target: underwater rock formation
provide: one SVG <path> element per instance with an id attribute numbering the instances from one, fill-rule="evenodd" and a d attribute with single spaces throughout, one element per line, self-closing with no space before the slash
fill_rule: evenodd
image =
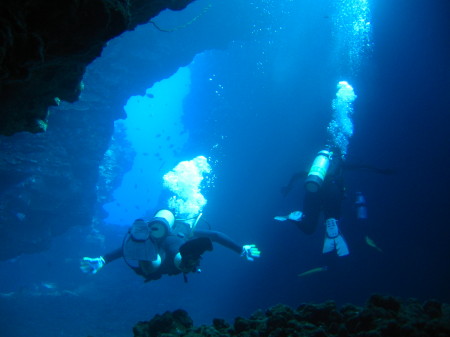
<path id="1" fill-rule="evenodd" d="M 193 0 L 163 0 L 159 1 L 133 0 L 78 0 L 58 1 L 36 0 L 3 0 L 0 5 L 0 135 L 10 135 L 22 131 L 37 133 L 46 130 L 48 119 L 48 107 L 58 105 L 60 101 L 74 102 L 78 99 L 82 88 L 81 82 L 87 65 L 100 55 L 107 42 L 125 31 L 134 29 L 138 24 L 145 23 L 164 9 L 181 10 Z"/>
<path id="2" fill-rule="evenodd" d="M 139 322 L 133 329 L 135 337 L 181 336 L 186 337 L 202 336 L 215 337 L 238 336 L 246 337 L 261 336 L 282 337 L 286 336 L 295 337 L 326 337 L 331 336 L 388 337 L 435 337 L 450 336 L 450 305 L 431 300 L 421 303 L 413 299 L 404 301 L 390 296 L 372 295 L 364 307 L 347 304 L 339 308 L 334 301 L 329 301 L 319 304 L 302 304 L 296 309 L 280 304 L 265 311 L 257 311 L 249 318 L 236 317 L 233 326 L 220 319 L 214 319 L 212 326 L 206 326 L 194 327 L 192 320 L 184 310 L 178 310 L 158 315 L 148 322 Z"/>

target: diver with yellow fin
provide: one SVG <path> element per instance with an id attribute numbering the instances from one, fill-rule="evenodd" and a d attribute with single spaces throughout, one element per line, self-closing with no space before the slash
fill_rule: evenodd
<path id="1" fill-rule="evenodd" d="M 160 209 L 150 221 L 139 219 L 135 221 L 125 236 L 122 247 L 102 256 L 95 258 L 83 257 L 80 267 L 83 272 L 94 274 L 98 272 L 104 265 L 123 257 L 128 266 L 138 274 L 144 277 L 146 282 L 159 279 L 164 275 L 176 275 L 182 273 L 186 282 L 186 275 L 191 272 L 200 272 L 199 267 L 202 255 L 207 251 L 213 251 L 213 242 L 218 243 L 238 253 L 249 261 L 260 257 L 260 252 L 256 246 L 252 244 L 241 246 L 226 235 L 220 232 L 208 230 L 202 230 L 195 228 L 202 214 L 190 219 L 176 219 L 172 211 L 165 209 Z"/>

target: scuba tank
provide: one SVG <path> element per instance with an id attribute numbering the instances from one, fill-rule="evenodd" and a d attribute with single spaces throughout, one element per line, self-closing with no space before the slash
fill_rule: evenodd
<path id="1" fill-rule="evenodd" d="M 364 195 L 360 192 L 356 192 L 356 196 L 355 203 L 357 219 L 360 220 L 364 220 L 368 218 L 367 210 L 367 206 L 366 201 Z"/>
<path id="2" fill-rule="evenodd" d="M 314 160 L 305 182 L 305 187 L 307 191 L 315 193 L 319 190 L 323 183 L 330 165 L 331 157 L 333 153 L 327 150 L 323 150 L 319 152 Z"/>
<path id="3" fill-rule="evenodd" d="M 164 209 L 158 211 L 152 219 L 148 222 L 148 226 L 150 230 L 150 234 L 153 238 L 158 239 L 165 237 L 169 234 L 174 224 L 175 220 L 174 214 L 171 211 Z"/>

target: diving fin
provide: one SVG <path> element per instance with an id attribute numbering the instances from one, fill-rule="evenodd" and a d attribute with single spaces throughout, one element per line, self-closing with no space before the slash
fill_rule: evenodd
<path id="1" fill-rule="evenodd" d="M 334 239 L 329 238 L 326 236 L 324 240 L 323 251 L 321 251 L 325 254 L 326 253 L 332 252 L 335 248 L 335 243 Z"/>
<path id="2" fill-rule="evenodd" d="M 344 256 L 349 255 L 349 251 L 348 246 L 342 234 L 338 234 L 340 235 L 335 239 L 336 248 L 338 257 L 339 256 Z"/>
<path id="3" fill-rule="evenodd" d="M 322 253 L 328 253 L 336 249 L 337 255 L 340 256 L 345 256 L 349 254 L 348 246 L 344 238 L 340 232 L 338 228 L 338 222 L 335 218 L 330 218 L 326 220 L 326 233 L 324 241 L 323 249 Z"/>

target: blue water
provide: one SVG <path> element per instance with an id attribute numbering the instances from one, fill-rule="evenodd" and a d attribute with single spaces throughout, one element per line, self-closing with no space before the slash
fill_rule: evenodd
<path id="1" fill-rule="evenodd" d="M 220 1 L 198 19 L 227 28 L 226 33 L 212 28 L 210 34 L 235 34 L 232 43 L 197 54 L 192 63 L 143 92 L 136 92 L 126 105 L 127 119 L 119 122 L 125 129 L 136 159 L 110 203 L 104 205 L 107 216 L 96 232 L 87 233 L 83 228 L 73 229 L 53 242 L 48 251 L 2 263 L 3 275 L 0 292 L 21 294 L 1 301 L 0 320 L 5 336 L 96 336 L 132 336 L 131 328 L 138 321 L 147 320 L 157 313 L 182 308 L 188 311 L 196 325 L 210 323 L 216 316 L 232 322 L 235 316 L 248 316 L 256 310 L 280 303 L 296 306 L 304 302 L 319 302 L 332 299 L 340 303 L 363 304 L 370 294 L 377 293 L 450 302 L 449 244 L 450 227 L 449 166 L 450 57 L 448 8 L 444 1 L 370 1 L 372 35 L 354 35 L 336 28 L 333 13 L 349 1 L 258 1 L 239 7 L 236 15 L 223 17 L 230 8 Z M 208 202 L 204 209 L 204 217 L 214 230 L 224 231 L 239 243 L 256 243 L 262 252 L 261 259 L 250 263 L 225 248 L 217 246 L 203 258 L 201 274 L 190 275 L 188 284 L 183 282 L 182 276 L 164 277 L 158 281 L 144 284 L 120 259 L 94 275 L 83 275 L 77 267 L 81 256 L 99 256 L 119 246 L 127 227 L 135 218 L 150 215 L 168 199 L 162 185 L 162 176 L 182 160 L 189 160 L 199 155 L 207 157 L 213 169 L 212 182 L 201 190 Z M 365 172 L 353 172 L 346 175 L 347 198 L 344 202 L 341 226 L 350 248 L 350 256 L 342 258 L 322 255 L 323 227 L 309 237 L 288 224 L 274 221 L 272 217 L 302 208 L 303 188 L 301 183 L 286 198 L 279 192 L 294 173 L 307 169 L 327 137 L 326 129 L 332 114 L 331 103 L 341 79 L 352 84 L 357 96 L 352 117 L 354 132 L 349 142 L 347 160 L 395 170 L 396 175 L 386 176 Z M 355 191 L 362 191 L 368 200 L 369 221 L 363 225 L 356 222 L 353 198 Z M 174 27 L 201 12 L 209 3 L 201 0 L 184 17 L 160 16 L 158 23 Z M 301 278 L 298 273 L 326 264 L 329 271 Z M 376 251 L 363 240 L 367 234 L 384 252 Z M 348 55 L 348 46 L 354 46 L 356 54 Z"/>

